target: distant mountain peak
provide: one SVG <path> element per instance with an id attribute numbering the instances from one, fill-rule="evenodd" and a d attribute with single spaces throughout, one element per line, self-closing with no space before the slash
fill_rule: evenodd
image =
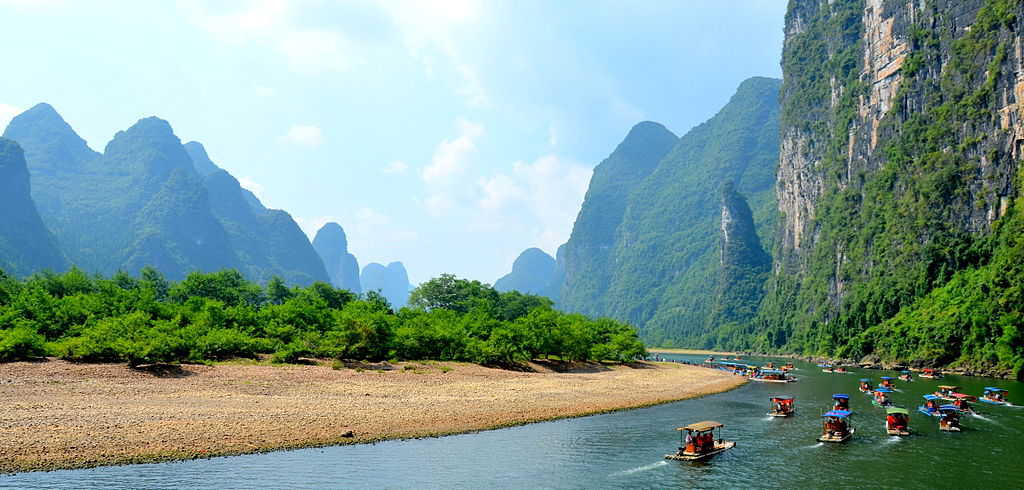
<path id="1" fill-rule="evenodd" d="M 4 137 L 17 141 L 24 149 L 32 171 L 51 173 L 60 171 L 64 167 L 75 167 L 83 162 L 98 156 L 51 105 L 46 103 L 39 103 L 12 119 L 3 134 Z M 62 168 L 51 165 L 38 165 L 39 160 L 60 160 Z M 43 153 L 49 156 L 40 158 Z"/>
<path id="2" fill-rule="evenodd" d="M 314 244 L 319 243 L 323 246 L 332 249 L 347 252 L 347 237 L 342 227 L 338 223 L 332 222 L 328 222 L 319 229 L 314 239 Z"/>
<path id="3" fill-rule="evenodd" d="M 221 169 L 211 160 L 202 144 L 196 141 L 190 141 L 183 145 L 193 162 L 196 171 L 201 175 L 208 176 L 216 172 Z"/>

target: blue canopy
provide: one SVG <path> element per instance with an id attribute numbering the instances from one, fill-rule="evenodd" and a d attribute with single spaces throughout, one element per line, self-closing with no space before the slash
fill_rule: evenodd
<path id="1" fill-rule="evenodd" d="M 925 394 L 927 395 L 923 395 L 923 398 L 930 401 L 939 399 L 939 397 L 933 394 Z"/>
<path id="2" fill-rule="evenodd" d="M 845 418 L 851 415 L 852 413 L 851 411 L 841 410 L 831 410 L 822 415 L 825 417 L 830 417 Z"/>
<path id="3" fill-rule="evenodd" d="M 889 393 L 893 392 L 893 390 L 885 387 L 881 387 L 877 388 L 873 391 L 885 393 Z"/>
<path id="4" fill-rule="evenodd" d="M 829 367 L 833 367 L 829 364 L 819 364 L 816 366 L 825 368 Z"/>
<path id="5" fill-rule="evenodd" d="M 832 395 L 833 400 L 834 399 L 848 399 L 849 397 L 849 395 L 843 394 L 836 394 Z"/>
<path id="6" fill-rule="evenodd" d="M 999 388 L 991 387 L 985 387 L 984 390 L 986 392 L 1006 392 L 1007 390 Z"/>
<path id="7" fill-rule="evenodd" d="M 894 379 L 893 377 L 887 376 L 881 376 L 880 379 L 885 380 L 890 380 Z"/>
<path id="8" fill-rule="evenodd" d="M 901 374 L 911 374 L 911 371 L 907 370 L 903 370 L 902 372 L 901 370 Z"/>
<path id="9" fill-rule="evenodd" d="M 868 378 L 862 378 L 858 381 L 863 382 L 869 382 L 872 381 Z"/>
<path id="10" fill-rule="evenodd" d="M 940 411 L 945 411 L 950 410 L 955 411 L 959 411 L 959 408 L 953 405 L 947 405 L 949 404 L 945 405 L 941 405 L 939 408 Z"/>
<path id="11" fill-rule="evenodd" d="M 772 369 L 762 369 L 761 372 L 763 374 L 785 374 L 785 372 L 780 370 Z"/>

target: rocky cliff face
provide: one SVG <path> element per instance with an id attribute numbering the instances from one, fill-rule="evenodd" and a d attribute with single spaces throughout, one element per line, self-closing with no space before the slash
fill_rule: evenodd
<path id="1" fill-rule="evenodd" d="M 357 293 L 361 293 L 360 271 L 357 258 L 347 251 L 347 238 L 341 226 L 336 223 L 326 223 L 317 233 L 313 242 L 313 246 L 323 261 L 325 267 L 330 276 L 331 282 L 335 287 L 348 290 Z"/>
<path id="2" fill-rule="evenodd" d="M 1008 0 L 800 0 L 791 2 L 786 20 L 780 154 L 776 191 L 781 219 L 773 285 L 763 309 L 761 346 L 854 355 L 873 349 L 869 342 L 850 342 L 866 329 L 882 323 L 964 270 L 985 264 L 991 255 L 987 237 L 1017 194 L 1015 182 L 1024 136 L 1021 101 L 1024 94 L 1024 54 L 1021 36 L 1022 3 Z"/>
<path id="3" fill-rule="evenodd" d="M 707 324 L 723 329 L 739 329 L 756 315 L 763 294 L 763 289 L 771 264 L 771 258 L 762 247 L 751 210 L 745 198 L 738 193 L 731 182 L 727 182 L 721 189 L 718 281 L 712 310 Z M 730 336 L 735 332 L 722 331 L 716 332 L 721 339 Z"/>
<path id="4" fill-rule="evenodd" d="M 363 269 L 360 279 L 364 291 L 376 291 L 381 293 L 391 304 L 396 309 L 403 307 L 407 304 L 410 290 L 410 286 L 406 270 L 401 262 L 391 262 L 386 267 L 377 263 L 367 264 Z"/>
<path id="5" fill-rule="evenodd" d="M 0 138 L 0 210 L 0 261 L 0 270 L 19 276 L 25 276 L 41 270 L 61 272 L 67 265 L 53 237 L 43 224 L 30 194 L 30 178 L 22 149 L 12 140 Z"/>
<path id="6" fill-rule="evenodd" d="M 526 250 L 515 260 L 511 272 L 496 281 L 493 288 L 500 292 L 517 291 L 523 293 L 539 295 L 546 295 L 551 289 L 551 283 L 555 278 L 556 260 L 538 248 L 531 248 Z"/>

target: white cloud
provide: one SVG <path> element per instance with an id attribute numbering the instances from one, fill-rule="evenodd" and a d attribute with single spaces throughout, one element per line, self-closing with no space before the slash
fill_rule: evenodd
<path id="1" fill-rule="evenodd" d="M 322 131 L 319 127 L 310 125 L 294 125 L 289 130 L 287 134 L 283 137 L 284 141 L 305 146 L 316 146 L 323 143 L 323 138 Z"/>
<path id="2" fill-rule="evenodd" d="M 182 0 L 177 3 L 193 24 L 204 30 L 219 41 L 240 46 L 252 43 L 283 55 L 293 71 L 305 74 L 315 74 L 327 71 L 340 71 L 351 67 L 357 57 L 349 41 L 340 31 L 305 29 L 295 19 L 299 10 L 296 3 L 283 0 L 264 0 L 256 2 L 242 2 L 243 7 L 225 12 L 220 10 L 221 3 L 196 0 Z"/>
<path id="3" fill-rule="evenodd" d="M 262 201 L 264 200 L 264 195 L 265 187 L 262 185 L 256 182 L 250 177 L 242 177 L 238 179 L 241 186 L 246 189 L 250 191 L 254 194 Z"/>
<path id="4" fill-rule="evenodd" d="M 7 126 L 11 119 L 24 111 L 17 107 L 4 103 L 0 103 L 0 133 L 3 133 L 3 129 Z"/>
<path id="5" fill-rule="evenodd" d="M 276 95 L 276 90 L 270 87 L 258 85 L 254 87 L 254 91 L 258 96 L 263 97 L 270 97 Z"/>
<path id="6" fill-rule="evenodd" d="M 514 162 L 511 173 L 504 173 L 480 180 L 478 184 L 481 195 L 478 204 L 481 214 L 479 224 L 486 228 L 497 229 L 508 229 L 510 222 L 522 222 L 531 230 L 533 245 L 553 253 L 557 247 L 566 241 L 582 204 L 593 169 L 581 164 L 564 161 L 553 155 L 546 155 L 532 162 Z"/>
<path id="7" fill-rule="evenodd" d="M 466 160 L 476 148 L 476 140 L 482 135 L 484 130 L 483 126 L 460 118 L 457 123 L 459 133 L 456 138 L 442 141 L 435 151 L 430 164 L 423 168 L 422 176 L 427 185 L 437 185 L 454 175 L 463 171 L 467 164 Z"/>
<path id="8" fill-rule="evenodd" d="M 392 161 L 382 170 L 385 174 L 394 175 L 403 175 L 407 173 L 409 168 L 408 164 L 402 161 Z"/>
<path id="9" fill-rule="evenodd" d="M 402 259 L 399 254 L 409 242 L 415 242 L 419 237 L 417 232 L 396 226 L 389 216 L 369 207 L 363 207 L 347 212 L 342 216 L 333 215 L 314 217 L 293 217 L 311 241 L 319 229 L 329 222 L 339 223 L 345 231 L 349 246 L 349 252 L 356 256 L 360 264 L 364 265 L 371 262 L 385 263 Z"/>

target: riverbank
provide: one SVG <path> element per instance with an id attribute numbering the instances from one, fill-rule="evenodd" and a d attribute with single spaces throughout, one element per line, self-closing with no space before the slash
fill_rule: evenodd
<path id="1" fill-rule="evenodd" d="M 0 411 L 0 473 L 174 460 L 295 448 L 453 434 L 646 406 L 730 390 L 746 380 L 717 370 L 671 363 L 637 363 L 630 366 L 579 365 L 568 372 L 557 372 L 545 364 L 530 364 L 534 372 L 511 371 L 451 362 L 413 362 L 335 369 L 328 365 L 184 365 L 149 371 L 131 369 L 122 364 L 77 364 L 53 360 L 46 362 L 0 364 L 0 399 L 4 399 L 4 410 Z"/>
<path id="2" fill-rule="evenodd" d="M 697 355 L 735 356 L 739 354 L 735 352 L 692 349 L 651 347 L 646 349 L 650 353 L 663 353 L 674 354 Z"/>

